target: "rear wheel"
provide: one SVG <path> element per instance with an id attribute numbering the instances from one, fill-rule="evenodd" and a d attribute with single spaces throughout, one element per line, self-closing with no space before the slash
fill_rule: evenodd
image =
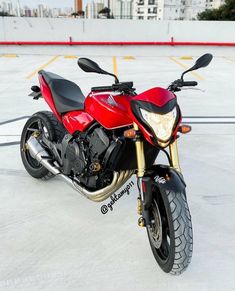
<path id="1" fill-rule="evenodd" d="M 193 241 L 191 217 L 186 198 L 185 193 L 162 190 L 155 189 L 154 198 L 151 207 L 151 225 L 147 227 L 147 231 L 152 251 L 155 258 L 161 268 L 164 272 L 179 275 L 187 268 L 191 260 L 193 248 Z"/>
<path id="2" fill-rule="evenodd" d="M 38 133 L 41 135 L 45 135 L 45 137 L 51 141 L 56 142 L 60 142 L 63 138 L 66 132 L 65 128 L 63 126 L 57 119 L 53 113 L 48 111 L 43 111 L 34 114 L 33 116 L 29 118 L 24 127 L 22 132 L 20 145 L 22 162 L 23 162 L 25 168 L 30 175 L 35 178 L 40 178 L 46 180 L 54 176 L 51 172 L 50 172 L 35 159 L 31 157 L 26 145 L 28 140 L 32 134 Z"/>

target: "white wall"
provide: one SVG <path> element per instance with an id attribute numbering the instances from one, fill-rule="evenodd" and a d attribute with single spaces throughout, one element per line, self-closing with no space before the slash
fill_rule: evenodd
<path id="1" fill-rule="evenodd" d="M 0 41 L 68 41 L 71 35 L 73 41 L 170 41 L 171 36 L 176 41 L 231 42 L 235 42 L 235 22 L 191 21 L 182 21 L 130 20 L 110 20 L 102 19 L 92 20 L 48 18 L 30 18 L 8 17 L 0 17 Z"/>

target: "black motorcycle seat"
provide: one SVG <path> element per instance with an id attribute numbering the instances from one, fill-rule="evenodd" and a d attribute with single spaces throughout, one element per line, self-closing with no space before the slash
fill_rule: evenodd
<path id="1" fill-rule="evenodd" d="M 49 87 L 51 91 L 54 103 L 56 108 L 59 113 L 65 113 L 70 111 L 79 110 L 84 110 L 84 105 L 85 97 L 82 92 L 79 86 L 73 82 L 65 79 L 62 77 L 56 74 L 42 70 L 38 74 L 42 75 Z"/>

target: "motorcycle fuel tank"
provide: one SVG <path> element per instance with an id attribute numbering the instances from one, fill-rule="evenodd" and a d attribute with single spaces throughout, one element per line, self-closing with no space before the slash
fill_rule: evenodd
<path id="1" fill-rule="evenodd" d="M 100 92 L 98 93 L 90 93 L 85 101 L 85 111 L 97 121 L 104 127 L 108 129 L 113 129 L 131 125 L 133 122 L 132 118 L 129 116 L 129 112 L 130 102 L 132 98 L 131 96 L 122 95 L 113 93 L 105 92 Z"/>

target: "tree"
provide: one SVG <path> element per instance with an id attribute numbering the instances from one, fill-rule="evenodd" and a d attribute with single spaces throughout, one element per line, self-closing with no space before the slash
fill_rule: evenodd
<path id="1" fill-rule="evenodd" d="M 105 7 L 97 13 L 99 14 L 97 15 L 102 15 L 107 18 L 110 19 L 110 18 L 114 18 L 112 14 L 111 15 L 111 11 L 110 8 L 106 7 Z"/>
<path id="2" fill-rule="evenodd" d="M 0 16 L 4 16 L 2 17 L 6 16 L 10 17 L 8 16 L 12 16 L 14 15 L 10 15 L 8 12 L 0 11 Z"/>
<path id="3" fill-rule="evenodd" d="M 85 12 L 81 10 L 76 12 L 75 12 L 70 15 L 74 17 L 76 18 L 79 17 L 80 18 L 84 18 L 85 14 Z"/>
<path id="4" fill-rule="evenodd" d="M 235 20 L 235 0 L 225 0 L 225 4 L 221 5 L 219 8 L 215 9 L 207 9 L 204 11 L 198 14 L 198 19 L 201 20 L 217 20 L 224 21 L 228 20 L 233 21 Z"/>

